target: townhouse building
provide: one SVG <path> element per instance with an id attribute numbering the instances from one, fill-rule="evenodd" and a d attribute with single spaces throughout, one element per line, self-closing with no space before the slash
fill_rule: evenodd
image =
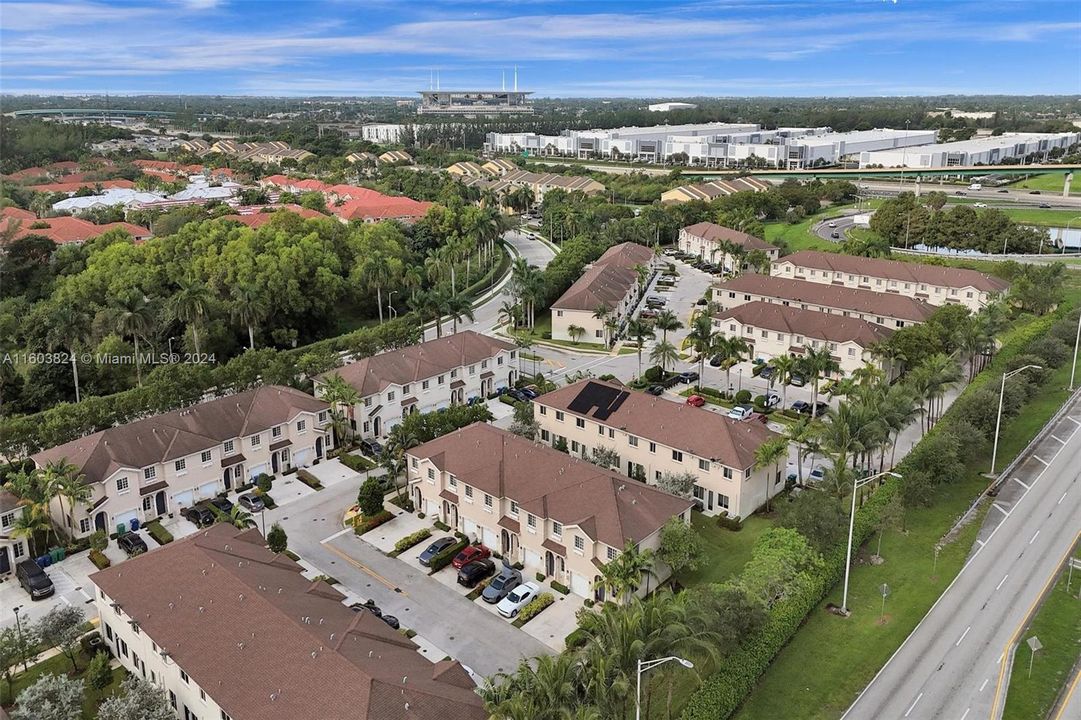
<path id="1" fill-rule="evenodd" d="M 778 435 L 760 423 L 735 421 L 711 411 L 629 390 L 617 384 L 589 379 L 547 393 L 534 400 L 534 416 L 540 425 L 540 441 L 552 444 L 565 443 L 571 456 L 590 457 L 596 449 L 613 450 L 618 457 L 619 472 L 654 485 L 666 473 L 675 474 L 690 473 L 696 477 L 692 495 L 706 515 L 715 515 L 726 512 L 731 516 L 747 517 L 784 487 L 782 477 L 772 468 L 755 469 L 755 452 L 759 446 Z"/>
<path id="2" fill-rule="evenodd" d="M 921 299 L 893 293 L 877 293 L 872 290 L 812 282 L 787 277 L 744 273 L 714 286 L 713 301 L 722 310 L 729 310 L 751 302 L 767 302 L 830 314 L 856 318 L 894 329 L 925 322 L 937 308 Z"/>
<path id="3" fill-rule="evenodd" d="M 129 526 L 134 519 L 142 524 L 165 515 L 171 515 L 248 482 L 262 474 L 278 475 L 294 467 L 307 467 L 323 457 L 333 445 L 328 404 L 290 387 L 268 385 L 107 429 L 40 452 L 30 457 L 39 468 L 59 459 L 74 465 L 92 491 L 89 500 L 73 508 L 56 500 L 50 506 L 55 522 L 77 538 L 98 530 L 115 532 L 118 525 Z"/>
<path id="4" fill-rule="evenodd" d="M 785 256 L 773 262 L 770 269 L 772 275 L 831 285 L 863 289 L 881 293 L 894 293 L 919 299 L 935 306 L 959 302 L 975 312 L 1009 289 L 1009 283 L 997 277 L 974 270 L 945 266 L 940 266 L 805 250 Z"/>
<path id="5" fill-rule="evenodd" d="M 12 534 L 18 519 L 24 511 L 24 506 L 21 505 L 18 497 L 4 489 L 0 488 L 0 580 L 13 573 L 17 564 L 27 558 L 29 553 L 26 538 L 16 537 Z"/>
<path id="6" fill-rule="evenodd" d="M 551 306 L 552 338 L 559 340 L 579 340 L 571 332 L 571 328 L 581 328 L 583 341 L 603 344 L 623 327 L 632 314 L 649 280 L 656 271 L 657 261 L 651 249 L 635 243 L 627 242 L 610 248 L 581 275 Z M 644 276 L 639 273 L 639 267 L 646 269 Z"/>
<path id="7" fill-rule="evenodd" d="M 709 202 L 719 197 L 725 197 L 738 192 L 761 192 L 769 189 L 773 186 L 767 181 L 751 177 L 739 177 L 741 178 L 718 179 L 696 184 L 682 185 L 662 193 L 660 198 L 662 205 L 675 204 L 697 200 L 705 202 Z"/>
<path id="8" fill-rule="evenodd" d="M 501 553 L 510 562 L 522 562 L 526 577 L 538 573 L 561 583 L 582 597 L 604 600 L 603 566 L 617 557 L 629 541 L 641 549 L 657 549 L 662 526 L 675 516 L 688 523 L 693 503 L 562 452 L 483 423 L 477 423 L 414 448 L 407 453 L 409 493 L 418 508 Z M 656 568 L 653 587 L 667 577 L 670 571 L 662 565 Z"/>
<path id="9" fill-rule="evenodd" d="M 455 660 L 428 661 L 413 642 L 369 612 L 355 612 L 343 603 L 345 596 L 326 582 L 304 578 L 300 565 L 265 548 L 262 536 L 255 529 L 239 530 L 223 523 L 90 576 L 100 632 L 114 657 L 130 673 L 143 678 L 164 692 L 177 717 L 186 720 L 263 720 L 267 718 L 318 718 L 322 720 L 372 720 L 443 717 L 458 720 L 484 720 L 489 716 L 468 672 Z"/>
<path id="10" fill-rule="evenodd" d="M 361 399 L 351 408 L 345 408 L 354 432 L 365 439 L 383 437 L 408 414 L 425 413 L 464 403 L 469 399 L 491 395 L 499 388 L 513 386 L 518 376 L 518 352 L 514 345 L 470 330 L 461 332 L 403 348 L 388 351 L 361 359 L 313 378 L 316 395 L 320 395 L 328 377 L 338 375 L 357 391 Z"/>
<path id="11" fill-rule="evenodd" d="M 680 250 L 686 253 L 696 255 L 711 263 L 721 263 L 726 269 L 735 270 L 738 263 L 736 255 L 728 250 L 733 247 L 741 249 L 744 254 L 757 250 L 765 253 L 771 262 L 779 259 L 780 249 L 776 246 L 752 235 L 727 227 L 708 222 L 700 222 L 681 229 L 678 236 L 677 243 Z"/>
<path id="12" fill-rule="evenodd" d="M 894 330 L 854 317 L 848 317 L 762 301 L 754 301 L 717 313 L 713 319 L 713 327 L 726 337 L 742 337 L 752 349 L 752 357 L 767 360 L 786 354 L 797 356 L 803 355 L 810 348 L 828 348 L 841 370 L 832 376 L 843 377 L 869 362 L 890 375 L 891 369 L 885 359 L 874 352 L 875 347 L 889 338 Z"/>
<path id="13" fill-rule="evenodd" d="M 459 161 L 445 168 L 447 173 L 459 177 L 483 177 L 487 174 L 480 164 L 470 161 Z"/>

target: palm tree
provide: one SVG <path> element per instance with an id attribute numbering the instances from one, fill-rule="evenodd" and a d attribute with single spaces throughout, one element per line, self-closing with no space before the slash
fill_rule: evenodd
<path id="1" fill-rule="evenodd" d="M 759 274 L 768 274 L 770 269 L 771 262 L 769 257 L 765 251 L 759 249 L 755 249 L 746 254 L 746 261 L 749 267 Z"/>
<path id="2" fill-rule="evenodd" d="M 654 328 L 662 331 L 662 341 L 667 343 L 667 333 L 670 331 L 675 331 L 684 327 L 682 322 L 680 322 L 674 312 L 666 309 L 658 313 L 654 321 Z"/>
<path id="3" fill-rule="evenodd" d="M 750 350 L 750 346 L 742 337 L 736 336 L 729 337 L 721 335 L 714 340 L 714 350 L 722 359 L 726 374 L 726 387 L 731 388 L 730 371 L 732 366 L 745 359 Z"/>
<path id="4" fill-rule="evenodd" d="M 769 360 L 768 364 L 774 368 L 776 381 L 782 385 L 782 406 L 787 406 L 787 389 L 792 374 L 795 370 L 797 365 L 796 359 L 792 356 L 787 354 L 776 356 Z"/>
<path id="5" fill-rule="evenodd" d="M 409 264 L 404 267 L 399 281 L 402 287 L 408 289 L 411 297 L 414 297 L 418 289 L 422 287 L 423 283 L 423 276 L 418 265 L 414 264 Z"/>
<path id="6" fill-rule="evenodd" d="M 509 301 L 504 301 L 501 305 L 499 311 L 499 322 L 502 323 L 510 324 L 512 330 L 517 328 L 522 319 L 522 309 L 520 304 Z"/>
<path id="7" fill-rule="evenodd" d="M 699 366 L 699 379 L 698 384 L 700 388 L 703 382 L 704 366 L 706 355 L 713 349 L 715 334 L 710 316 L 705 312 L 695 315 L 691 323 L 691 328 L 687 338 L 692 342 L 693 350 L 698 354 Z"/>
<path id="8" fill-rule="evenodd" d="M 642 351 L 646 338 L 650 338 L 654 337 L 654 332 L 651 326 L 646 322 L 636 318 L 632 318 L 628 323 L 627 328 L 627 334 L 634 339 L 637 352 L 638 364 L 638 376 L 641 376 L 641 359 Z"/>
<path id="9" fill-rule="evenodd" d="M 774 479 L 779 473 L 779 462 L 788 456 L 788 438 L 781 436 L 768 440 L 755 449 L 755 469 L 761 469 L 771 465 L 775 468 L 773 474 L 766 473 L 766 512 L 770 512 L 770 491 L 774 483 Z"/>
<path id="10" fill-rule="evenodd" d="M 352 386 L 337 372 L 324 378 L 318 388 L 319 396 L 326 402 L 331 404 L 332 426 L 334 430 L 336 445 L 340 446 L 343 440 L 351 434 L 351 424 L 346 421 L 352 418 L 355 406 L 361 399 L 358 391 Z"/>
<path id="11" fill-rule="evenodd" d="M 64 349 L 69 353 L 74 383 L 76 402 L 81 400 L 79 380 L 75 347 L 84 341 L 89 333 L 90 320 L 88 316 L 73 303 L 63 303 L 54 309 L 49 317 L 50 321 L 49 327 L 46 333 L 46 341 L 50 349 Z"/>
<path id="12" fill-rule="evenodd" d="M 833 357 L 828 347 L 817 348 L 813 347 L 807 349 L 799 364 L 808 372 L 812 381 L 812 408 L 817 404 L 819 383 L 821 378 L 839 370 L 839 364 Z"/>
<path id="13" fill-rule="evenodd" d="M 48 515 L 27 508 L 17 516 L 9 531 L 10 535 L 14 537 L 25 537 L 28 541 L 31 556 L 38 556 L 36 537 L 41 532 L 46 532 L 46 538 L 52 525 Z"/>
<path id="14" fill-rule="evenodd" d="M 585 330 L 583 327 L 573 324 L 569 324 L 567 330 L 568 334 L 576 345 L 585 334 Z"/>
<path id="15" fill-rule="evenodd" d="M 252 514 L 246 511 L 239 505 L 234 505 L 231 510 L 229 520 L 234 527 L 241 529 L 245 529 L 254 526 L 254 520 Z"/>
<path id="16" fill-rule="evenodd" d="M 939 353 L 925 359 L 918 368 L 925 375 L 929 418 L 928 428 L 934 424 L 941 415 L 943 399 L 947 391 L 961 380 L 962 376 L 960 368 L 952 357 Z"/>
<path id="17" fill-rule="evenodd" d="M 196 354 L 200 354 L 199 337 L 199 329 L 208 318 L 212 301 L 212 295 L 206 285 L 197 281 L 184 279 L 178 283 L 179 288 L 168 301 L 167 312 L 169 317 L 186 325 L 191 328 Z"/>
<path id="18" fill-rule="evenodd" d="M 601 304 L 593 312 L 592 317 L 601 321 L 604 331 L 604 337 L 605 345 L 608 346 L 610 341 L 608 318 L 611 314 L 611 309 L 605 305 Z"/>
<path id="19" fill-rule="evenodd" d="M 365 256 L 358 264 L 356 271 L 358 278 L 368 290 L 374 289 L 377 296 L 378 315 L 380 324 L 384 321 L 382 298 L 382 289 L 390 284 L 400 272 L 402 263 L 396 258 L 390 258 L 379 252 Z"/>
<path id="20" fill-rule="evenodd" d="M 819 423 L 814 422 L 811 418 L 802 414 L 796 421 L 788 425 L 784 434 L 785 438 L 796 445 L 797 453 L 797 486 L 803 487 L 803 463 L 807 442 L 819 433 Z"/>
<path id="21" fill-rule="evenodd" d="M 92 495 L 92 489 L 85 483 L 85 479 L 78 467 L 63 458 L 48 462 L 41 473 L 40 480 L 47 498 L 58 498 L 62 517 L 67 518 L 68 514 L 64 506 L 64 498 L 68 500 L 72 513 L 77 503 L 86 502 Z"/>
<path id="22" fill-rule="evenodd" d="M 662 371 L 666 371 L 669 364 L 674 365 L 678 361 L 679 355 L 676 347 L 672 343 L 662 340 L 653 347 L 650 353 L 650 361 L 661 366 Z"/>
<path id="23" fill-rule="evenodd" d="M 141 386 L 141 366 L 139 348 L 139 343 L 141 338 L 145 339 L 154 327 L 154 311 L 146 296 L 139 292 L 133 291 L 120 299 L 118 303 L 112 308 L 112 319 L 115 330 L 123 337 L 132 337 L 134 343 L 137 383 Z"/>
<path id="24" fill-rule="evenodd" d="M 230 314 L 233 320 L 247 329 L 249 340 L 249 349 L 255 350 L 254 333 L 254 327 L 267 318 L 270 311 L 269 304 L 264 294 L 253 284 L 240 284 L 233 286 L 230 290 Z"/>
<path id="25" fill-rule="evenodd" d="M 409 306 L 417 315 L 422 325 L 426 323 L 430 318 L 434 320 L 436 329 L 437 337 L 441 337 L 441 324 L 440 320 L 441 306 L 441 299 L 436 290 L 423 290 L 416 293 L 408 302 Z"/>
<path id="26" fill-rule="evenodd" d="M 452 332 L 456 334 L 458 331 L 458 325 L 461 320 L 467 319 L 471 322 L 475 320 L 472 303 L 467 297 L 461 294 L 446 297 L 443 314 L 449 315 L 452 321 Z"/>

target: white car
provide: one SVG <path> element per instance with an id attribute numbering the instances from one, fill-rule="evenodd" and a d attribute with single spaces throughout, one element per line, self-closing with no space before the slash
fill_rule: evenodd
<path id="1" fill-rule="evenodd" d="M 534 582 L 530 581 L 518 586 L 507 595 L 497 606 L 498 613 L 507 618 L 513 618 L 530 602 L 540 594 L 540 587 Z"/>
<path id="2" fill-rule="evenodd" d="M 832 221 L 828 222 L 828 228 L 834 228 L 837 226 L 836 223 L 837 222 Z"/>
<path id="3" fill-rule="evenodd" d="M 745 405 L 738 405 L 729 410 L 726 416 L 731 419 L 739 421 L 742 421 L 750 417 L 753 413 L 753 408 Z"/>
<path id="4" fill-rule="evenodd" d="M 781 396 L 775 392 L 771 391 L 765 395 L 765 404 L 764 402 L 766 408 L 772 408 L 778 406 L 781 402 Z"/>
<path id="5" fill-rule="evenodd" d="M 980 202 L 978 202 L 973 205 L 974 208 L 986 208 L 988 204 Z"/>

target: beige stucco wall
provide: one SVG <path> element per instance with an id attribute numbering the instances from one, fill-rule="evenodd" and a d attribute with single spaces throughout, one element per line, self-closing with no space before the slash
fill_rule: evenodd
<path id="1" fill-rule="evenodd" d="M 790 347 L 828 347 L 840 366 L 842 373 L 848 375 L 868 362 L 883 370 L 882 361 L 865 348 L 854 342 L 836 343 L 796 333 L 781 332 L 763 329 L 731 319 L 722 320 L 714 318 L 713 323 L 715 330 L 727 337 L 742 337 L 753 347 L 753 357 L 768 360 L 781 355 L 790 354 Z"/>
<path id="2" fill-rule="evenodd" d="M 874 314 L 821 305 L 816 303 L 798 302 L 755 293 L 714 288 L 713 299 L 722 310 L 728 310 L 755 301 L 761 301 L 847 317 L 858 318 L 885 327 L 892 329 L 919 324 L 919 321 L 901 319 L 885 313 Z"/>

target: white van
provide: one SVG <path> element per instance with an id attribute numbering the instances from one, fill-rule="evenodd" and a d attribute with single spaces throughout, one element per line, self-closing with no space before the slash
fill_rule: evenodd
<path id="1" fill-rule="evenodd" d="M 982 190 L 982 184 L 978 183 L 974 183 L 969 186 L 970 191 L 971 190 Z"/>

